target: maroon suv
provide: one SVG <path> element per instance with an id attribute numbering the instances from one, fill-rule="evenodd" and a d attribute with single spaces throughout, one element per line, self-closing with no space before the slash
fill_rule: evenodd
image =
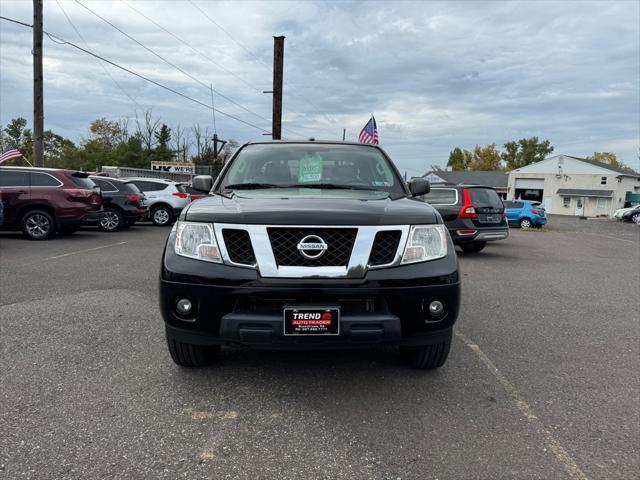
<path id="1" fill-rule="evenodd" d="M 56 233 L 72 233 L 82 224 L 99 220 L 103 215 L 102 198 L 99 190 L 85 173 L 68 170 L 41 168 L 15 167 L 0 167 L 0 191 L 4 209 L 4 222 L 2 230 L 22 230 L 26 237 L 33 240 L 42 240 L 50 238 Z"/>

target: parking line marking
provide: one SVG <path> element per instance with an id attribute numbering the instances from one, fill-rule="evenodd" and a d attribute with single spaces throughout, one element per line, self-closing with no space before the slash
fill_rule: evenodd
<path id="1" fill-rule="evenodd" d="M 455 334 L 460 340 L 476 354 L 483 364 L 487 367 L 507 393 L 516 404 L 518 408 L 528 421 L 531 424 L 541 433 L 548 447 L 554 454 L 572 480 L 588 480 L 588 478 L 569 454 L 540 419 L 533 411 L 530 405 L 520 395 L 515 387 L 480 348 L 480 347 L 463 334 L 456 331 Z"/>
<path id="2" fill-rule="evenodd" d="M 44 258 L 43 260 L 49 260 L 61 258 L 77 254 L 84 253 L 97 250 L 119 245 L 126 244 L 126 241 L 125 241 L 115 243 L 92 248 L 88 249 L 71 252 L 59 255 Z"/>

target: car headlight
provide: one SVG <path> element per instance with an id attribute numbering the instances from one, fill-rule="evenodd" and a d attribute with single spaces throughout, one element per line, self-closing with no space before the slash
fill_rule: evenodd
<path id="1" fill-rule="evenodd" d="M 211 224 L 196 222 L 186 222 L 180 221 L 176 223 L 176 236 L 174 248 L 176 254 L 182 256 L 210 262 L 222 263 L 222 260 L 213 229 Z"/>
<path id="2" fill-rule="evenodd" d="M 447 235 L 444 225 L 438 224 L 436 225 L 416 225 L 411 227 L 401 263 L 404 264 L 420 262 L 437 259 L 446 256 L 447 252 Z"/>

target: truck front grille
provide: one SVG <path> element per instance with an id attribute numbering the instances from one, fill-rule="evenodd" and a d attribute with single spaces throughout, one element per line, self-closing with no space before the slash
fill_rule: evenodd
<path id="1" fill-rule="evenodd" d="M 381 231 L 377 233 L 375 238 L 369 259 L 369 265 L 372 266 L 386 265 L 392 263 L 396 256 L 401 236 L 401 231 L 397 230 L 390 230 L 388 231 Z"/>
<path id="2" fill-rule="evenodd" d="M 230 260 L 235 263 L 247 265 L 254 265 L 256 261 L 249 234 L 246 230 L 234 229 L 225 229 L 222 230 L 224 240 Z"/>
<path id="3" fill-rule="evenodd" d="M 285 227 L 272 227 L 267 229 L 269 238 L 275 259 L 278 266 L 299 266 L 308 267 L 331 266 L 340 266 L 347 267 L 350 259 L 357 232 L 357 228 L 307 228 Z M 322 255 L 314 259 L 305 258 L 297 245 L 308 236 L 318 237 L 326 243 L 327 248 Z"/>

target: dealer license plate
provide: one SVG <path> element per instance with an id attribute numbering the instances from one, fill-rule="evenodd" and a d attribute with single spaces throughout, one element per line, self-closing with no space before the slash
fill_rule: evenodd
<path id="1" fill-rule="evenodd" d="M 340 311 L 339 307 L 284 307 L 283 311 L 284 327 L 284 335 L 339 335 L 340 329 Z"/>
<path id="2" fill-rule="evenodd" d="M 501 223 L 502 219 L 502 218 L 501 214 L 489 214 L 487 215 L 479 215 L 479 218 L 478 218 L 481 223 Z"/>

